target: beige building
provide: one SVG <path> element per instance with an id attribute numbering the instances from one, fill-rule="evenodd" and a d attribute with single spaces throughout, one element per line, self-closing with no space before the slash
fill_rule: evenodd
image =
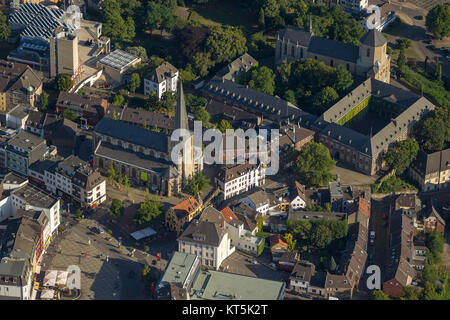
<path id="1" fill-rule="evenodd" d="M 39 99 L 39 97 L 42 92 L 42 76 L 25 64 L 0 60 L 0 111 L 5 112 L 9 110 L 17 105 L 22 103 L 34 106 Z"/>
<path id="2" fill-rule="evenodd" d="M 51 78 L 55 77 L 59 74 L 66 74 L 71 76 L 79 72 L 78 42 L 78 38 L 76 33 L 68 33 L 61 31 L 59 33 L 57 29 L 56 36 L 49 39 L 50 49 L 50 76 Z"/>
<path id="3" fill-rule="evenodd" d="M 122 50 L 118 49 L 111 53 L 101 59 L 97 63 L 97 67 L 103 69 L 104 74 L 117 84 L 124 84 L 128 81 L 126 75 L 128 70 L 137 64 L 141 62 L 141 58 L 140 58 Z"/>
<path id="4" fill-rule="evenodd" d="M 203 266 L 213 268 L 217 270 L 221 264 L 229 255 L 235 251 L 235 248 L 231 245 L 231 241 L 228 236 L 228 232 L 221 228 L 213 222 L 203 221 L 195 219 L 189 225 L 179 238 L 177 239 L 178 245 L 178 251 L 183 253 L 194 254 L 200 259 Z"/>
<path id="5" fill-rule="evenodd" d="M 387 41 L 380 31 L 370 30 L 361 38 L 359 47 L 353 45 L 315 36 L 310 27 L 310 31 L 303 30 L 292 26 L 288 26 L 277 35 L 277 40 L 275 56 L 275 63 L 280 64 L 284 61 L 290 62 L 305 58 L 313 59 L 324 62 L 327 66 L 336 67 L 342 65 L 353 74 L 366 77 L 372 77 L 378 80 L 388 83 L 390 82 L 390 68 L 391 58 L 387 53 Z"/>
<path id="6" fill-rule="evenodd" d="M 446 189 L 450 188 L 450 148 L 445 150 L 436 152 L 430 154 L 420 151 L 415 161 L 411 165 L 409 169 L 409 173 L 412 179 L 418 182 L 422 191 L 430 191 Z"/>

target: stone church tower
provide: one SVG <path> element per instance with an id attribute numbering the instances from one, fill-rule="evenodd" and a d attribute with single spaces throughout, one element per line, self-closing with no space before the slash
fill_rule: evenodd
<path id="1" fill-rule="evenodd" d="M 181 158 L 177 166 L 178 171 L 182 174 L 183 179 L 188 179 L 196 172 L 201 170 L 203 166 L 194 162 L 194 134 L 190 130 L 184 96 L 183 88 L 181 78 L 178 83 L 178 95 L 175 118 L 175 129 L 185 129 L 191 132 L 190 133 L 190 138 L 185 142 L 183 158 Z"/>
<path id="2" fill-rule="evenodd" d="M 359 56 L 357 63 L 357 73 L 363 75 L 369 76 L 384 82 L 389 83 L 390 79 L 390 65 L 391 59 L 389 55 L 387 55 L 387 41 L 381 32 L 374 30 L 370 30 L 360 39 Z"/>

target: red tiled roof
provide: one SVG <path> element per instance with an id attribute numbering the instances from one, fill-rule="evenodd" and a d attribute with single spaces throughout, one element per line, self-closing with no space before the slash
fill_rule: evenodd
<path id="1" fill-rule="evenodd" d="M 198 201 L 193 197 L 191 197 L 179 203 L 173 207 L 174 212 L 179 216 L 181 214 L 189 214 L 195 211 L 199 208 L 200 205 Z"/>
<path id="2" fill-rule="evenodd" d="M 280 234 L 276 234 L 271 237 L 270 238 L 270 246 L 272 247 L 278 244 L 282 244 L 286 246 L 287 246 L 287 244 L 284 240 Z"/>
<path id="3" fill-rule="evenodd" d="M 225 221 L 229 222 L 234 219 L 238 219 L 237 217 L 229 207 L 228 206 L 221 210 L 221 211 L 223 218 L 224 216 Z"/>

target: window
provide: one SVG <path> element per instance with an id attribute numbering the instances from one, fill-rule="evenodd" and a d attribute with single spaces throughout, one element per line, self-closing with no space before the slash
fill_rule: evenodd
<path id="1" fill-rule="evenodd" d="M 367 51 L 367 57 L 370 57 L 370 48 L 368 48 Z"/>

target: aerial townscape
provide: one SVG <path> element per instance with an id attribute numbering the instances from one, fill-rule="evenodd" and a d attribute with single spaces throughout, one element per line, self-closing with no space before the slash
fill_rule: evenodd
<path id="1" fill-rule="evenodd" d="M 324 300 L 450 300 L 450 15 L 450 2 L 441 0 L 30 0 L 0 0 L 0 300 L 254 300 L 263 302 L 273 300 Z M 190 308 L 186 312 L 194 316 L 199 311 Z"/>

